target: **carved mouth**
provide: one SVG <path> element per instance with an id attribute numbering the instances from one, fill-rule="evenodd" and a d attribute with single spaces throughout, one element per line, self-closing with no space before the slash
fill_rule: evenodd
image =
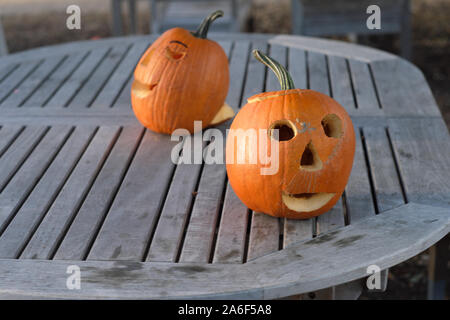
<path id="1" fill-rule="evenodd" d="M 322 207 L 332 199 L 335 195 L 335 193 L 307 193 L 291 194 L 282 192 L 282 200 L 285 205 L 291 210 L 298 212 L 310 212 L 318 209 Z"/>
<path id="2" fill-rule="evenodd" d="M 135 79 L 132 85 L 132 91 L 134 95 L 140 98 L 144 98 L 148 96 L 152 90 L 156 87 L 158 83 L 157 82 L 146 85 Z"/>

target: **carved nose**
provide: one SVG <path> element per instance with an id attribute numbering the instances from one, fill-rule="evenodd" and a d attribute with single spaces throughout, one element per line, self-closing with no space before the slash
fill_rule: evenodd
<path id="1" fill-rule="evenodd" d="M 316 150 L 312 141 L 312 139 L 306 146 L 302 154 L 302 156 L 300 162 L 300 167 L 302 170 L 311 171 L 316 171 L 322 169 L 323 165 L 323 164 Z"/>

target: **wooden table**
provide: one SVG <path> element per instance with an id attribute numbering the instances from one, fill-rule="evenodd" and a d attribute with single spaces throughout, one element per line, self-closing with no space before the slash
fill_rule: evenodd
<path id="1" fill-rule="evenodd" d="M 225 166 L 218 164 L 173 164 L 169 157 L 175 143 L 170 137 L 146 131 L 139 125 L 131 110 L 129 93 L 133 69 L 139 57 L 154 38 L 144 36 L 73 43 L 41 48 L 8 56 L 0 60 L 0 298 L 280 298 L 336 286 L 332 291 L 336 297 L 347 288 L 360 283 L 353 281 L 368 276 L 367 267 L 374 264 L 384 270 L 421 252 L 446 235 L 450 228 L 450 147 L 449 134 L 430 90 L 421 72 L 408 62 L 388 53 L 352 44 L 295 36 L 245 35 L 215 35 L 211 37 L 217 39 L 229 55 L 231 80 L 227 103 L 235 107 L 243 105 L 248 97 L 263 91 L 279 90 L 275 76 L 249 55 L 252 48 L 262 49 L 288 67 L 297 87 L 314 89 L 331 95 L 344 106 L 351 116 L 356 130 L 357 145 L 353 170 L 343 197 L 331 211 L 315 219 L 305 220 L 279 219 L 248 210 L 235 195 L 227 182 Z M 67 283 L 74 266 L 81 268 L 81 289 L 68 290 Z"/>

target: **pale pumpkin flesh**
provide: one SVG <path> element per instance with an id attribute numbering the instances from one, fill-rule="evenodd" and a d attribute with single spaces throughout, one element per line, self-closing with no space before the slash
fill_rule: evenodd
<path id="1" fill-rule="evenodd" d="M 225 103 L 211 121 L 210 124 L 211 125 L 217 125 L 226 121 L 234 117 L 235 113 L 233 109 L 226 103 Z"/>
<path id="2" fill-rule="evenodd" d="M 319 209 L 328 203 L 335 195 L 335 193 L 312 193 L 292 194 L 288 194 L 283 192 L 282 197 L 283 203 L 291 210 L 298 212 L 311 212 Z"/>

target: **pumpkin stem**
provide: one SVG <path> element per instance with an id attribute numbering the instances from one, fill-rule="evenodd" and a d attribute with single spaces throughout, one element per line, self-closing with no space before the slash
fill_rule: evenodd
<path id="1" fill-rule="evenodd" d="M 218 10 L 208 15 L 210 16 L 206 17 L 198 28 L 193 34 L 194 36 L 199 38 L 206 39 L 209 28 L 211 23 L 218 18 L 223 16 L 223 14 L 224 14 L 222 10 Z"/>
<path id="2" fill-rule="evenodd" d="M 281 86 L 281 90 L 286 90 L 295 89 L 294 83 L 289 73 L 284 66 L 275 60 L 255 49 L 253 52 L 254 57 L 259 61 L 264 64 L 268 67 L 274 72 L 277 77 L 279 81 Z"/>

